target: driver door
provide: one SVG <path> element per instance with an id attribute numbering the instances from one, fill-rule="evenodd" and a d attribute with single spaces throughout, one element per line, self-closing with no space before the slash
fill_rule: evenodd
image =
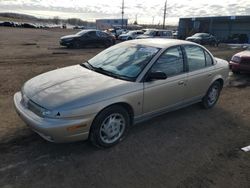
<path id="1" fill-rule="evenodd" d="M 163 72 L 167 75 L 167 79 L 163 80 L 155 80 L 144 82 L 144 92 L 143 113 L 146 114 L 151 114 L 166 110 L 169 108 L 177 106 L 182 104 L 186 92 L 187 74 L 184 67 L 184 60 L 182 51 L 180 46 L 175 46 L 177 47 L 172 47 L 166 50 L 154 64 L 150 71 L 153 72 L 159 71 Z"/>

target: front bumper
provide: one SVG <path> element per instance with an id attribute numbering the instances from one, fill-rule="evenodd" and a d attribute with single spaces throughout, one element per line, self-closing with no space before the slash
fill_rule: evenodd
<path id="1" fill-rule="evenodd" d="M 14 96 L 14 104 L 17 112 L 21 118 L 31 129 L 37 133 L 42 137 L 47 140 L 53 142 L 70 142 L 82 140 L 86 140 L 88 138 L 89 130 L 90 127 L 93 119 L 93 117 L 90 117 L 82 119 L 57 119 L 40 117 L 22 105 L 21 102 L 22 97 L 20 92 L 17 92 Z"/>
<path id="2" fill-rule="evenodd" d="M 236 63 L 231 61 L 229 63 L 229 69 L 233 70 L 231 71 L 241 72 L 250 73 L 250 65 L 246 65 L 245 63 L 245 65 L 240 63 Z"/>
<path id="3" fill-rule="evenodd" d="M 233 71 L 240 71 L 241 69 L 241 67 L 239 63 L 237 63 L 230 61 L 229 64 L 229 69 L 231 69 Z"/>
<path id="4" fill-rule="evenodd" d="M 67 47 L 72 45 L 72 42 L 70 41 L 66 41 L 60 40 L 60 45 L 62 46 L 66 46 Z"/>

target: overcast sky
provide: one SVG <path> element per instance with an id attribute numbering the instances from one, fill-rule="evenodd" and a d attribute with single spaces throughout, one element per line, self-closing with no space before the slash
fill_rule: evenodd
<path id="1" fill-rule="evenodd" d="M 51 17 L 58 16 L 64 18 L 75 17 L 90 21 L 94 21 L 98 18 L 121 18 L 121 8 L 122 0 L 0 0 L 0 12 L 16 12 L 30 14 L 39 17 Z M 167 15 L 166 24 L 177 24 L 179 16 L 180 17 L 215 16 L 250 15 L 250 0 L 177 0 L 167 0 Z M 163 10 L 165 0 L 125 0 L 125 17 L 129 19 L 129 23 L 134 22 L 137 14 L 137 23 L 147 23 L 162 24 Z"/>

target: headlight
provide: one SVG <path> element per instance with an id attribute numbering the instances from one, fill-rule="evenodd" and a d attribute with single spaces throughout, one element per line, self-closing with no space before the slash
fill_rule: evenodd
<path id="1" fill-rule="evenodd" d="M 241 61 L 241 58 L 238 56 L 233 56 L 231 60 L 232 61 L 238 63 L 242 62 Z"/>
<path id="2" fill-rule="evenodd" d="M 49 109 L 44 108 L 41 106 L 37 104 L 31 100 L 28 100 L 27 104 L 27 108 L 31 111 L 37 115 L 41 117 L 50 117 L 52 115 L 52 111 L 48 110 Z"/>
<path id="3" fill-rule="evenodd" d="M 51 115 L 52 113 L 52 111 L 44 109 L 42 111 L 42 115 L 46 117 Z"/>
<path id="4" fill-rule="evenodd" d="M 61 39 L 62 41 L 67 42 L 68 42 L 73 40 L 73 38 L 67 38 L 65 39 Z"/>

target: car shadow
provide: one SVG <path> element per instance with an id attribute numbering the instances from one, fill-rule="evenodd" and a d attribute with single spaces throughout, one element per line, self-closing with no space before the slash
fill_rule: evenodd
<path id="1" fill-rule="evenodd" d="M 244 88 L 248 86 L 250 86 L 250 73 L 245 73 L 235 74 L 231 72 L 229 74 L 228 85 L 226 86 L 231 87 Z"/>
<path id="2" fill-rule="evenodd" d="M 25 185 L 30 182 L 30 176 L 34 179 L 33 184 L 41 180 L 47 184 L 54 177 L 58 177 L 62 178 L 62 182 L 55 180 L 57 185 L 61 183 L 70 182 L 77 179 L 76 184 L 89 183 L 97 186 L 99 181 L 105 183 L 107 179 L 114 183 L 113 178 L 118 181 L 122 182 L 124 177 L 129 180 L 133 177 L 137 177 L 139 172 L 150 176 L 154 182 L 156 177 L 171 180 L 168 174 L 176 176 L 176 181 L 172 183 L 176 185 L 179 181 L 179 176 L 186 176 L 181 173 L 191 166 L 204 171 L 200 164 L 209 165 L 211 169 L 216 161 L 235 160 L 241 156 L 239 147 L 248 141 L 250 130 L 244 129 L 239 129 L 239 125 L 244 124 L 239 120 L 235 120 L 233 114 L 222 106 L 218 105 L 210 110 L 205 110 L 201 109 L 199 104 L 195 104 L 188 107 L 162 115 L 131 127 L 128 137 L 122 142 L 111 148 L 105 149 L 95 148 L 87 141 L 58 144 L 47 142 L 38 135 L 30 131 L 26 135 L 15 138 L 5 143 L 0 144 L 0 149 L 1 153 L 0 158 L 0 174 L 5 182 L 9 181 L 13 184 L 18 184 Z M 206 176 L 206 173 L 198 175 L 202 178 Z M 161 172 L 168 173 L 162 177 Z M 18 177 L 14 181 L 12 177 Z"/>

